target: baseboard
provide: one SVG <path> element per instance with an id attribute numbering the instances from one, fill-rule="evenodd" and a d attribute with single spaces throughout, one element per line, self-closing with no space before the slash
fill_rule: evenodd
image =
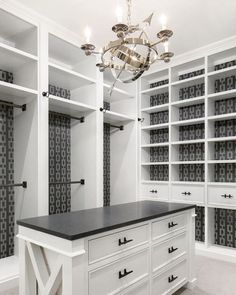
<path id="1" fill-rule="evenodd" d="M 1 280 L 0 283 L 0 295 L 3 293 L 4 294 L 6 294 L 6 292 L 12 289 L 18 288 L 19 284 L 19 276 L 15 276 L 15 277 L 8 278 L 4 280 Z"/>
<path id="2" fill-rule="evenodd" d="M 236 263 L 236 249 L 229 248 L 218 246 L 212 246 L 208 247 L 201 245 L 200 246 L 196 246 L 196 255 L 203 256 L 210 258 L 219 260 L 232 263 Z"/>
<path id="3" fill-rule="evenodd" d="M 192 289 L 196 286 L 197 280 L 195 277 L 194 279 L 193 279 L 186 284 L 185 287 L 190 290 L 194 290 Z"/>

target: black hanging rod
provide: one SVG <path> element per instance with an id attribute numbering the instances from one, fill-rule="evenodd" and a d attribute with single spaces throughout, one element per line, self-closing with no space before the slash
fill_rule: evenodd
<path id="1" fill-rule="evenodd" d="M 59 112 L 49 111 L 52 113 L 65 117 L 76 120 L 80 121 L 80 123 L 84 123 L 85 121 L 85 117 L 77 117 L 66 114 L 64 114 Z M 50 99 L 49 93 L 47 92 L 42 92 L 42 94 L 44 97 L 48 97 Z"/>
<path id="2" fill-rule="evenodd" d="M 6 184 L 0 185 L 0 188 L 14 187 L 18 187 L 27 188 L 27 182 L 25 181 L 21 182 L 23 183 L 11 184 Z"/>
<path id="3" fill-rule="evenodd" d="M 81 179 L 80 181 L 76 181 L 64 182 L 50 182 L 49 185 L 53 185 L 66 184 L 79 184 L 84 185 L 85 183 L 85 179 Z"/>
<path id="4" fill-rule="evenodd" d="M 26 111 L 27 107 L 26 108 L 26 104 L 20 105 L 9 102 L 4 101 L 0 101 L 0 104 L 3 105 L 4 105 L 20 109 L 23 111 Z"/>
<path id="5" fill-rule="evenodd" d="M 122 131 L 124 130 L 124 126 L 120 125 L 122 126 L 118 126 L 110 124 L 109 123 L 110 127 L 116 128 Z"/>

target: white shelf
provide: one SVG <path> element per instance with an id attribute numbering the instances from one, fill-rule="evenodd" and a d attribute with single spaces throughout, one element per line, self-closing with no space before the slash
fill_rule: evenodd
<path id="1" fill-rule="evenodd" d="M 169 87 L 169 84 L 164 84 L 166 85 L 162 85 L 157 87 L 151 88 L 141 91 L 141 94 L 155 95 L 156 94 L 167 92 Z"/>
<path id="2" fill-rule="evenodd" d="M 38 91 L 24 87 L 18 85 L 0 81 L 0 98 L 5 101 L 9 101 L 17 104 L 18 103 L 26 103 L 32 100 L 37 98 L 38 92 Z"/>
<path id="3" fill-rule="evenodd" d="M 208 163 L 210 164 L 214 164 L 229 163 L 236 163 L 236 160 L 208 160 Z"/>
<path id="4" fill-rule="evenodd" d="M 174 122 L 171 123 L 172 126 L 177 126 L 192 125 L 197 124 L 204 123 L 205 120 L 204 117 L 203 118 L 199 118 L 187 120 L 178 121 Z"/>
<path id="5" fill-rule="evenodd" d="M 169 165 L 169 162 L 148 162 L 146 163 L 141 163 L 142 166 L 153 166 L 156 165 L 154 166 L 159 165 Z"/>
<path id="6" fill-rule="evenodd" d="M 52 111 L 65 114 L 68 115 L 75 116 L 75 117 L 79 115 L 88 113 L 96 110 L 96 108 L 85 104 L 70 100 L 68 100 L 55 96 L 50 95 L 49 102 L 49 107 L 50 111 Z"/>
<path id="7" fill-rule="evenodd" d="M 225 114 L 213 116 L 209 116 L 208 119 L 210 121 L 219 121 L 231 119 L 235 119 L 236 117 L 236 113 L 227 113 L 229 114 Z"/>
<path id="8" fill-rule="evenodd" d="M 96 83 L 96 81 L 95 80 L 91 78 L 74 71 L 68 69 L 58 65 L 51 63 L 49 63 L 49 80 L 50 84 L 57 86 L 59 86 L 66 89 L 72 90 L 88 85 Z"/>
<path id="9" fill-rule="evenodd" d="M 110 101 L 118 101 L 126 99 L 134 98 L 135 96 L 135 95 L 128 92 L 122 89 L 115 87 L 114 86 L 113 91 L 111 96 L 111 98 L 109 93 L 110 87 L 110 85 L 105 83 L 103 84 L 104 92 L 104 96 L 105 100 Z"/>
<path id="10" fill-rule="evenodd" d="M 233 187 L 231 186 L 236 186 L 236 183 L 224 182 L 208 182 L 208 184 L 207 182 L 208 186 L 228 186 Z"/>
<path id="11" fill-rule="evenodd" d="M 141 148 L 147 148 L 156 147 L 160 147 L 169 146 L 169 142 L 163 142 L 165 143 L 160 143 L 146 144 L 141 145 Z"/>
<path id="12" fill-rule="evenodd" d="M 217 100 L 225 99 L 234 97 L 236 94 L 236 89 L 232 89 L 234 90 L 231 90 L 220 92 L 209 94 L 208 95 L 208 99 Z"/>
<path id="13" fill-rule="evenodd" d="M 106 110 L 104 113 L 104 122 L 110 124 L 111 124 L 128 123 L 134 121 L 135 119 L 125 115 L 118 113 Z"/>
<path id="14" fill-rule="evenodd" d="M 172 86 L 176 86 L 181 85 L 181 86 L 185 84 L 189 85 L 193 83 L 191 82 L 199 82 L 197 81 L 202 82 L 200 81 L 204 82 L 204 80 L 205 74 L 204 74 L 197 76 L 186 79 L 176 81 L 171 83 Z"/>
<path id="15" fill-rule="evenodd" d="M 215 71 L 210 72 L 207 74 L 209 78 L 210 77 L 218 78 L 222 76 L 222 74 L 229 74 L 233 72 L 236 72 L 236 66 L 232 66 L 227 68 L 226 68 Z"/>
<path id="16" fill-rule="evenodd" d="M 175 165 L 190 164 L 203 164 L 206 162 L 204 161 L 172 161 L 171 164 Z"/>
<path id="17" fill-rule="evenodd" d="M 214 142 L 227 141 L 231 141 L 236 140 L 236 136 L 232 136 L 228 137 L 224 137 L 210 138 L 206 140 L 209 142 Z"/>
<path id="18" fill-rule="evenodd" d="M 168 104 L 164 104 L 151 107 L 141 109 L 141 112 L 152 113 L 163 111 L 168 110 L 169 108 L 169 102 Z"/>
<path id="19" fill-rule="evenodd" d="M 183 185 L 197 185 L 201 186 L 205 185 L 205 182 L 199 182 L 195 181 L 197 182 L 189 181 L 171 181 L 172 184 Z"/>
<path id="20" fill-rule="evenodd" d="M 201 97 L 197 97 L 183 100 L 176 101 L 171 103 L 172 106 L 181 107 L 183 107 L 197 104 L 204 103 L 205 99 L 205 96 L 199 96 Z"/>
<path id="21" fill-rule="evenodd" d="M 163 123 L 165 124 L 150 125 L 141 127 L 142 130 L 153 130 L 167 128 L 169 127 L 169 123 Z"/>
<path id="22" fill-rule="evenodd" d="M 205 142 L 205 139 L 197 139 L 195 140 L 180 141 L 178 141 L 172 142 L 171 145 L 177 145 L 188 144 L 203 143 Z"/>
<path id="23" fill-rule="evenodd" d="M 0 42 L 0 50 L 1 54 L 9 54 L 10 57 L 11 55 L 11 59 L 14 56 L 20 58 L 21 58 L 26 61 L 29 60 L 38 61 L 38 57 L 36 56 L 21 50 L 16 48 Z"/>
<path id="24" fill-rule="evenodd" d="M 141 183 L 144 184 L 169 184 L 169 181 L 161 181 L 147 180 L 142 180 Z"/>

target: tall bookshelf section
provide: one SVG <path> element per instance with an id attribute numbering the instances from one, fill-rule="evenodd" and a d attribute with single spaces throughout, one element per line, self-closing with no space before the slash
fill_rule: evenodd
<path id="1" fill-rule="evenodd" d="M 140 195 L 141 199 L 163 200 L 176 202 L 193 203 L 197 205 L 196 214 L 196 240 L 200 249 L 212 251 L 220 254 L 223 245 L 227 253 L 236 257 L 236 251 L 230 252 L 231 248 L 236 248 L 236 232 L 235 228 L 236 212 L 236 65 L 236 44 L 222 50 L 216 48 L 209 54 L 193 56 L 187 60 L 183 58 L 173 63 L 168 67 L 144 76 L 140 83 L 140 116 L 141 120 L 140 129 Z M 163 100 L 165 92 L 169 94 L 169 100 Z M 164 180 L 160 171 L 167 176 Z M 162 122 L 159 117 L 164 118 Z"/>

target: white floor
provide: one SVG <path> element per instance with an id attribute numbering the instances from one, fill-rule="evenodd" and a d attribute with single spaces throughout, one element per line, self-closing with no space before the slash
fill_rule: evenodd
<path id="1" fill-rule="evenodd" d="M 196 260 L 197 286 L 195 287 L 193 291 L 187 290 L 183 288 L 173 295 L 236 295 L 236 264 L 211 259 L 200 256 L 197 256 Z M 18 291 L 16 289 L 8 292 L 0 293 L 0 295 L 18 295 Z"/>

